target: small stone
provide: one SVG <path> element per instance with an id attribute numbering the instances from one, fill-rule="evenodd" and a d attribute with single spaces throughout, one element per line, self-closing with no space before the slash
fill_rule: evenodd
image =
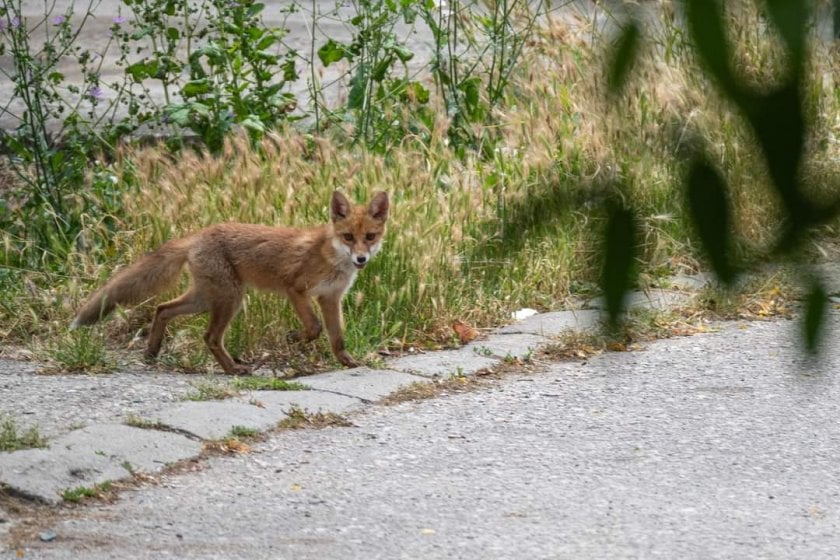
<path id="1" fill-rule="evenodd" d="M 45 531 L 38 534 L 41 541 L 46 542 L 51 542 L 55 540 L 57 536 L 55 532 L 53 531 Z"/>

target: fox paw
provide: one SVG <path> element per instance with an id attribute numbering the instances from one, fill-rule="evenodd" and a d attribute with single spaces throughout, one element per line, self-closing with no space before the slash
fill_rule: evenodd
<path id="1" fill-rule="evenodd" d="M 231 367 L 224 372 L 228 374 L 236 376 L 251 376 L 251 370 L 249 366 L 240 363 L 236 363 Z"/>
<path id="2" fill-rule="evenodd" d="M 310 342 L 318 338 L 321 332 L 320 328 L 318 331 L 308 333 L 304 331 L 295 330 L 287 332 L 287 341 L 291 343 Z"/>
<path id="3" fill-rule="evenodd" d="M 337 358 L 341 364 L 348 368 L 355 368 L 360 366 L 361 364 L 352 357 L 345 351 L 337 356 Z"/>

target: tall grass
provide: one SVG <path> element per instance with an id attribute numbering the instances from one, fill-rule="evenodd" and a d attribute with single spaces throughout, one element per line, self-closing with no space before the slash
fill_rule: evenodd
<path id="1" fill-rule="evenodd" d="M 667 4 L 624 101 L 617 108 L 604 102 L 603 45 L 593 39 L 592 22 L 581 16 L 548 19 L 537 31 L 512 79 L 507 108 L 495 115 L 497 143 L 492 151 L 457 152 L 448 140 L 444 109 L 422 142 L 409 138 L 383 156 L 328 136 L 314 137 L 292 129 L 267 136 L 256 146 L 245 138 L 230 138 L 216 157 L 186 151 L 175 158 L 160 148 L 125 149 L 111 167 L 116 180 L 125 185 L 125 214 L 86 227 L 81 251 L 71 254 L 64 276 L 5 270 L 0 277 L 10 296 L 0 306 L 4 341 L 16 342 L 60 333 L 80 301 L 115 269 L 172 238 L 222 220 L 303 226 L 326 221 L 330 194 L 337 187 L 362 202 L 376 189 L 392 194 L 392 213 L 383 251 L 361 274 L 345 303 L 348 346 L 353 353 L 373 359 L 378 348 L 452 344 L 451 324 L 458 319 L 482 328 L 506 322 L 514 309 L 525 306 L 549 309 L 562 307 L 573 294 L 590 293 L 597 278 L 596 259 L 605 198 L 618 195 L 630 198 L 643 221 L 643 279 L 700 268 L 683 211 L 681 152 L 699 141 L 711 147 L 733 188 L 736 229 L 744 252 L 766 245 L 774 234 L 779 215 L 746 128 L 702 77 Z M 289 305 L 274 295 L 251 292 L 227 339 L 233 352 L 248 360 L 266 351 L 280 362 L 302 352 L 286 343 L 286 333 L 298 325 Z M 812 82 L 808 93 L 815 143 L 808 169 L 815 185 L 824 183 L 840 153 L 837 137 L 840 109 L 835 91 L 833 47 L 815 46 L 811 64 Z M 733 13 L 732 30 L 739 44 L 739 62 L 754 79 L 771 79 L 777 53 L 772 37 L 756 32 L 752 14 Z M 150 305 L 120 314 L 104 326 L 116 345 L 126 345 L 150 318 Z M 182 319 L 171 327 L 176 339 L 201 347 L 202 319 Z M 331 359 L 322 340 L 304 351 L 316 361 Z"/>

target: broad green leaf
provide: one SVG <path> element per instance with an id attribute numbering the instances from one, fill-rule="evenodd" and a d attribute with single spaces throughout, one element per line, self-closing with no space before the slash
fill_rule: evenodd
<path id="1" fill-rule="evenodd" d="M 405 86 L 405 95 L 411 100 L 420 104 L 425 104 L 429 102 L 430 98 L 430 91 L 418 81 L 410 81 Z"/>
<path id="2" fill-rule="evenodd" d="M 322 63 L 325 67 L 346 57 L 347 51 L 346 47 L 332 39 L 330 39 L 318 49 L 318 56 Z"/>
<path id="3" fill-rule="evenodd" d="M 385 77 L 389 69 L 393 62 L 393 56 L 387 55 L 386 57 L 379 61 L 372 72 L 371 79 L 377 82 L 381 82 Z"/>
<path id="4" fill-rule="evenodd" d="M 276 35 L 268 34 L 260 40 L 256 46 L 256 49 L 261 51 L 267 49 L 277 42 L 279 39 Z"/>
<path id="5" fill-rule="evenodd" d="M 254 115 L 249 115 L 241 120 L 240 124 L 247 129 L 261 134 L 265 132 L 265 127 L 264 123 L 260 120 L 258 116 Z"/>
<path id="6" fill-rule="evenodd" d="M 283 80 L 288 82 L 289 81 L 295 81 L 299 76 L 297 72 L 294 58 L 290 57 L 283 63 L 281 67 L 283 71 Z"/>
<path id="7" fill-rule="evenodd" d="M 168 116 L 170 121 L 180 126 L 185 127 L 189 125 L 190 121 L 190 108 L 184 105 L 174 105 L 166 108 L 165 112 Z"/>
<path id="8" fill-rule="evenodd" d="M 403 45 L 394 45 L 393 51 L 400 60 L 402 62 L 406 62 L 410 60 L 414 57 L 414 53 L 409 49 Z"/>
<path id="9" fill-rule="evenodd" d="M 211 86 L 208 80 L 204 79 L 189 81 L 182 87 L 182 95 L 186 98 L 194 97 L 208 93 L 211 91 Z"/>
<path id="10" fill-rule="evenodd" d="M 265 4 L 260 3 L 255 3 L 248 7 L 247 13 L 248 17 L 253 17 L 257 15 L 262 12 L 265 7 Z"/>
<path id="11" fill-rule="evenodd" d="M 210 108 L 206 105 L 202 103 L 198 102 L 194 102 L 187 105 L 188 109 L 193 112 L 203 117 L 210 117 Z"/>
<path id="12" fill-rule="evenodd" d="M 149 77 L 150 77 L 149 66 L 145 61 L 141 61 L 130 65 L 126 68 L 126 73 L 130 75 L 135 82 L 140 82 Z"/>

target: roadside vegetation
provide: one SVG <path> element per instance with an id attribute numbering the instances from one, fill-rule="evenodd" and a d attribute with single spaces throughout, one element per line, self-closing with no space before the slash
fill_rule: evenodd
<path id="1" fill-rule="evenodd" d="M 46 438 L 42 436 L 37 427 L 31 427 L 24 430 L 19 427 L 13 418 L 0 414 L 0 451 L 13 451 L 32 448 L 42 448 L 47 446 Z"/>
<path id="2" fill-rule="evenodd" d="M 68 355 L 53 357 L 76 370 L 107 362 L 105 349 L 132 347 L 151 318 L 152 304 L 119 312 L 87 338 L 66 338 L 66 329 L 78 304 L 116 269 L 169 239 L 222 220 L 299 225 L 325 222 L 331 191 L 338 187 L 361 202 L 377 189 L 392 193 L 392 215 L 383 251 L 360 276 L 345 301 L 347 342 L 351 351 L 373 362 L 379 350 L 399 350 L 408 346 L 432 348 L 458 343 L 452 326 L 457 320 L 480 329 L 506 322 L 517 308 L 555 309 L 600 291 L 605 233 L 615 223 L 616 207 L 631 209 L 628 267 L 617 275 L 643 287 L 664 276 L 718 265 L 702 251 L 683 186 L 697 156 L 726 183 L 728 260 L 749 265 L 776 251 L 780 224 L 789 217 L 750 126 L 704 70 L 672 3 L 660 3 L 638 40 L 622 34 L 617 56 L 633 68 L 617 77 L 607 71 L 615 34 L 600 31 L 605 17 L 611 29 L 622 23 L 622 13 L 584 14 L 568 6 L 554 11 L 539 2 L 455 3 L 363 1 L 353 14 L 340 13 L 351 32 L 351 41 L 324 40 L 299 53 L 284 46 L 285 31 L 261 26 L 262 3 L 206 0 L 181 13 L 175 2 L 129 2 L 112 27 L 113 48 L 124 60 L 125 76 L 111 85 L 96 72 L 95 59 L 74 36 L 79 15 L 46 13 L 40 21 L 22 21 L 19 1 L 0 0 L 0 43 L 16 65 L 3 71 L 28 109 L 14 132 L 0 135 L 7 158 L 0 204 L 0 345 L 48 344 Z M 812 197 L 826 200 L 835 186 L 840 104 L 836 46 L 812 40 L 804 54 L 802 109 L 807 120 L 806 153 L 798 178 Z M 285 338 L 297 321 L 285 300 L 252 292 L 226 337 L 229 350 L 244 361 L 263 360 L 279 369 L 316 370 L 331 361 L 325 340 L 297 346 Z M 727 3 L 725 21 L 736 71 L 759 89 L 781 82 L 791 51 L 752 2 Z M 206 318 L 177 320 L 163 356 L 167 365 L 193 371 L 209 367 L 201 340 Z M 430 29 L 435 57 L 426 68 L 408 70 L 415 53 L 399 39 L 405 26 Z M 836 237 L 836 221 L 827 218 L 813 222 L 793 258 L 807 258 Z M 84 84 L 68 87 L 58 69 L 65 56 L 83 66 Z M 166 140 L 152 144 L 129 140 L 142 127 L 166 131 Z M 287 88 L 300 79 L 309 84 L 310 100 L 305 106 Z M 330 98 L 327 77 L 342 85 L 344 94 Z M 148 93 L 153 81 L 167 93 L 161 102 Z M 55 45 L 37 57 L 36 37 Z M 60 135 L 46 134 L 46 123 L 60 123 Z M 312 22 L 332 15 L 315 13 Z"/>

